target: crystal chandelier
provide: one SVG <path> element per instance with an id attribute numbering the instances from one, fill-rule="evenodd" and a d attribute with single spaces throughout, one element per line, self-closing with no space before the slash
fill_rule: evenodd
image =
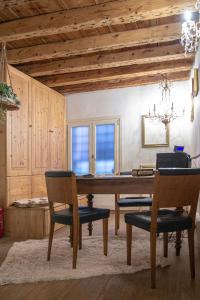
<path id="1" fill-rule="evenodd" d="M 186 21 L 182 24 L 182 30 L 181 43 L 184 47 L 185 49 L 185 53 L 190 53 L 195 52 L 197 51 L 200 39 L 200 18 L 198 23 L 196 23 L 194 20 L 191 20 L 192 14 L 192 13 L 188 11 L 185 13 L 185 17 Z M 200 0 L 197 0 L 196 4 L 195 6 L 199 13 L 199 17 L 200 17 Z"/>
<path id="2" fill-rule="evenodd" d="M 170 88 L 172 84 L 169 82 L 167 78 L 163 76 L 163 80 L 161 81 L 160 86 L 162 90 L 162 99 L 160 104 L 156 106 L 156 104 L 154 104 L 152 111 L 149 108 L 149 112 L 147 116 L 149 118 L 153 121 L 157 121 L 161 122 L 166 126 L 173 120 L 183 116 L 184 114 L 184 108 L 181 115 L 177 115 L 179 114 L 175 111 L 174 104 L 171 100 L 170 98 L 171 94 Z"/>

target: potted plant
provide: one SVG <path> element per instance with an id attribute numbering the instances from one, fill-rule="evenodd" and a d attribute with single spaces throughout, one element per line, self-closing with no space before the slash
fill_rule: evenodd
<path id="1" fill-rule="evenodd" d="M 4 121 L 6 116 L 6 112 L 10 110 L 16 110 L 20 108 L 20 102 L 13 90 L 11 81 L 11 77 L 9 71 L 7 60 L 6 51 L 6 45 L 4 41 L 2 44 L 1 56 L 0 61 L 0 121 Z M 7 79 L 7 75 L 10 80 L 10 85 L 6 83 Z"/>
<path id="2" fill-rule="evenodd" d="M 7 110 L 14 110 L 19 109 L 20 105 L 20 101 L 18 100 L 17 96 L 13 91 L 12 87 L 10 86 L 6 83 L 2 81 L 0 81 L 0 120 L 1 122 L 5 120 Z"/>
<path id="3" fill-rule="evenodd" d="M 13 110 L 18 109 L 20 105 L 20 101 L 18 100 L 17 96 L 13 91 L 12 87 L 10 86 L 6 83 L 2 81 L 0 81 L 0 103 L 2 107 L 8 110 Z"/>

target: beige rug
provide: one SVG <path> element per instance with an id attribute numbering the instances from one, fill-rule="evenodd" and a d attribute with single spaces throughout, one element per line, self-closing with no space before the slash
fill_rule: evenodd
<path id="1" fill-rule="evenodd" d="M 17 242 L 13 244 L 0 268 L 0 285 L 18 283 L 36 282 L 57 280 L 74 279 L 110 274 L 134 273 L 149 268 L 149 239 L 142 237 L 136 237 L 133 239 L 132 256 L 132 266 L 126 266 L 126 242 L 125 237 L 110 237 L 109 242 L 109 253 L 106 258 L 103 254 L 103 248 L 102 237 L 95 236 L 93 237 L 83 237 L 83 249 L 78 252 L 77 270 L 72 270 L 72 251 L 66 237 L 58 237 L 54 239 L 52 249 L 51 262 L 46 262 L 47 247 L 48 239 L 40 240 L 29 240 L 22 242 Z M 158 250 L 157 259 L 157 265 L 164 266 L 168 265 L 167 259 L 163 258 L 161 253 Z M 160 240 L 158 240 L 158 249 L 163 247 L 159 247 Z"/>

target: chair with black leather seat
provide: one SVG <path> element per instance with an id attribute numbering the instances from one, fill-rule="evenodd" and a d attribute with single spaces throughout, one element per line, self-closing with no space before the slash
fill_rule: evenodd
<path id="1" fill-rule="evenodd" d="M 50 229 L 48 249 L 47 260 L 50 260 L 51 249 L 54 231 L 54 227 L 55 223 L 65 224 L 71 226 L 72 230 L 73 262 L 73 268 L 76 268 L 77 259 L 78 243 L 81 249 L 81 225 L 89 222 L 93 222 L 102 219 L 103 221 L 103 231 L 104 255 L 108 256 L 107 255 L 108 249 L 108 220 L 110 213 L 109 209 L 94 208 L 84 207 L 79 208 L 78 206 L 77 189 L 76 178 L 75 174 L 71 171 L 48 171 L 45 173 L 46 181 L 48 198 L 50 210 Z M 63 209 L 59 211 L 54 211 L 54 203 L 64 203 L 69 205 L 69 208 Z"/>
<path id="2" fill-rule="evenodd" d="M 159 169 L 155 177 L 154 193 L 151 211 L 132 213 L 125 214 L 125 221 L 127 225 L 127 264 L 131 266 L 131 254 L 132 232 L 132 226 L 135 226 L 150 232 L 151 256 L 151 285 L 154 289 L 156 281 L 156 239 L 157 233 L 162 233 L 175 232 L 184 230 L 188 230 L 188 237 L 190 261 L 191 279 L 195 277 L 194 243 L 195 218 L 200 187 L 200 168 L 196 169 L 183 168 L 171 169 L 165 169 Z M 181 208 L 188 205 L 190 209 L 188 213 Z M 180 208 L 175 210 L 169 209 L 173 207 Z M 165 248 L 167 244 L 165 240 Z"/>
<path id="3" fill-rule="evenodd" d="M 151 207 L 152 203 L 152 198 L 150 197 L 136 196 L 122 197 L 121 199 L 119 194 L 115 194 L 115 235 L 117 235 L 120 224 L 120 207 Z M 125 172 L 120 172 L 120 175 L 130 175 L 133 173 L 130 171 L 123 171 Z"/>

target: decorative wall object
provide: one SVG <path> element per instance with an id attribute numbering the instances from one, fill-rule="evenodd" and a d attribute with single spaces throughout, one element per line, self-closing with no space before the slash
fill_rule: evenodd
<path id="1" fill-rule="evenodd" d="M 166 125 L 161 122 L 157 121 L 153 121 L 147 116 L 142 116 L 142 147 L 145 148 L 164 147 L 169 147 L 169 128 L 168 124 Z"/>
<path id="2" fill-rule="evenodd" d="M 5 43 L 2 43 L 1 57 L 0 60 L 0 122 L 1 122 L 5 120 L 7 110 L 15 110 L 19 109 L 20 105 L 20 101 L 18 100 L 17 96 L 14 92 L 12 86 L 10 74 L 7 61 L 6 51 L 6 47 Z M 10 85 L 8 85 L 7 80 L 8 79 L 9 79 Z"/>
<path id="3" fill-rule="evenodd" d="M 194 98 L 192 94 L 191 95 L 191 118 L 190 119 L 192 123 L 194 120 L 194 108 L 195 110 L 194 105 Z"/>
<path id="4" fill-rule="evenodd" d="M 192 93 L 193 97 L 197 97 L 199 90 L 199 72 L 198 68 L 194 68 L 193 73 L 194 71 L 192 81 Z"/>

